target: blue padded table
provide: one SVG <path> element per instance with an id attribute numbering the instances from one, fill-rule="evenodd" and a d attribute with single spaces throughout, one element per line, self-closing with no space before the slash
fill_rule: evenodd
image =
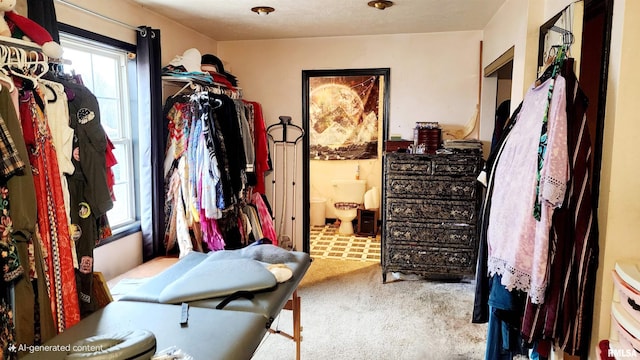
<path id="1" fill-rule="evenodd" d="M 256 294 L 252 300 L 244 299 L 237 299 L 226 305 L 224 309 L 259 313 L 272 320 L 276 317 L 293 294 L 310 265 L 311 261 L 309 255 L 303 252 L 290 252 L 292 261 L 283 263 L 292 270 L 293 274 L 291 279 L 283 283 L 278 284 L 275 290 Z M 150 279 L 133 291 L 123 296 L 120 300 L 150 302 L 161 302 L 160 295 L 165 288 L 178 279 L 185 273 L 208 258 L 209 254 L 190 252 L 176 263 L 159 274 Z M 224 297 L 215 297 L 189 301 L 189 306 L 198 307 L 214 308 L 223 301 Z M 226 274 L 211 274 L 211 281 L 216 281 L 216 277 Z M 230 258 L 236 250 L 224 251 L 230 255 L 222 259 Z"/>
<path id="2" fill-rule="evenodd" d="M 186 255 L 177 262 L 136 289 L 122 297 L 119 301 L 125 301 L 155 303 L 162 303 L 163 292 L 174 283 L 183 279 L 185 274 L 198 266 L 202 267 L 206 262 L 211 262 L 212 258 L 222 260 L 251 258 L 267 266 L 275 259 L 278 263 L 285 264 L 293 273 L 291 279 L 277 285 L 274 289 L 262 292 L 256 292 L 252 299 L 240 298 L 230 301 L 222 311 L 244 312 L 262 315 L 269 326 L 282 309 L 292 310 L 293 319 L 293 336 L 282 331 L 277 333 L 293 340 L 296 344 L 296 359 L 300 357 L 301 328 L 300 319 L 301 302 L 297 292 L 297 287 L 312 263 L 309 254 L 303 252 L 287 251 L 271 245 L 259 245 L 238 250 L 226 250 L 206 254 L 196 252 L 192 252 Z M 214 309 L 225 300 L 225 297 L 202 297 L 187 302 L 193 308 Z M 223 281 L 220 277 L 231 276 L 234 274 L 212 273 L 207 282 Z M 265 254 L 262 250 L 274 253 Z"/>

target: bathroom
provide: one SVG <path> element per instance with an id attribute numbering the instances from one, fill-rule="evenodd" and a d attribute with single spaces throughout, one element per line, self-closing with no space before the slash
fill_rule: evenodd
<path id="1" fill-rule="evenodd" d="M 303 199 L 307 206 L 303 207 L 308 226 L 308 239 L 305 243 L 313 256 L 368 261 L 380 261 L 380 234 L 378 230 L 381 197 L 383 141 L 388 125 L 390 68 L 385 68 L 371 69 L 303 70 L 303 128 L 307 135 L 303 142 L 303 153 L 305 157 L 303 162 L 304 184 Z"/>
<path id="2" fill-rule="evenodd" d="M 365 181 L 365 191 L 370 191 L 366 197 L 366 205 L 375 211 L 376 218 L 380 220 L 379 207 L 381 194 L 380 193 L 382 178 L 382 166 L 381 145 L 379 145 L 379 156 L 375 159 L 351 160 L 309 160 L 310 226 L 310 234 L 311 252 L 318 254 L 324 250 L 326 255 L 334 258 L 355 259 L 355 255 L 346 254 L 355 247 L 364 248 L 364 252 L 370 252 L 370 256 L 364 254 L 360 259 L 379 260 L 380 232 L 376 225 L 376 237 L 354 234 L 340 234 L 338 219 L 334 205 L 337 201 L 334 196 L 334 180 L 352 180 L 359 179 Z M 363 209 L 365 205 L 365 196 L 360 201 Z M 325 228 L 320 225 L 324 222 L 328 223 Z M 331 249 L 327 249 L 331 245 L 336 245 Z"/>

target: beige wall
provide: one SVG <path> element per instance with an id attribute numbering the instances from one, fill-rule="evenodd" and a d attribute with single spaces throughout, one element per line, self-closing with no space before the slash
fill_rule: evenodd
<path id="1" fill-rule="evenodd" d="M 94 271 L 102 273 L 106 281 L 108 281 L 142 263 L 143 258 L 142 249 L 142 237 L 140 232 L 138 232 L 118 240 L 96 248 L 94 251 Z"/>
<path id="2" fill-rule="evenodd" d="M 391 68 L 391 74 L 389 134 L 400 134 L 403 138 L 412 139 L 416 121 L 435 121 L 445 124 L 465 125 L 474 114 L 478 97 L 478 82 L 479 48 L 482 35 L 479 31 L 442 33 L 293 39 L 254 41 L 231 41 L 218 43 L 219 56 L 228 63 L 232 73 L 237 76 L 244 91 L 245 98 L 262 103 L 267 125 L 277 122 L 280 115 L 290 115 L 296 124 L 302 125 L 302 70 L 365 68 Z M 354 173 L 355 165 L 344 165 L 344 169 L 335 169 L 331 171 Z M 298 250 L 302 248 L 302 230 L 299 225 L 296 237 Z M 298 199 L 296 218 L 302 220 L 302 207 Z M 295 197 L 302 199 L 302 186 L 297 186 Z M 298 184 L 302 184 L 302 168 L 298 166 Z M 318 171 L 322 176 L 322 181 L 335 175 Z M 373 179 L 380 174 L 369 173 Z M 371 169 L 381 169 L 379 163 Z"/>
<path id="3" fill-rule="evenodd" d="M 279 115 L 290 115 L 295 123 L 300 124 L 302 113 L 302 70 L 365 68 L 391 68 L 391 100 L 389 133 L 400 134 L 405 138 L 411 139 L 416 121 L 437 121 L 441 123 L 464 125 L 473 116 L 477 102 L 479 47 L 482 35 L 479 31 L 465 32 L 345 37 L 315 38 L 276 40 L 219 42 L 218 50 L 221 58 L 228 62 L 233 73 L 239 78 L 246 98 L 262 102 L 267 123 L 276 123 Z"/>
<path id="4" fill-rule="evenodd" d="M 216 41 L 190 29 L 183 25 L 151 11 L 141 6 L 125 0 L 93 0 L 89 1 L 73 0 L 66 0 L 84 8 L 135 27 L 144 25 L 159 29 L 161 33 L 162 64 L 166 65 L 178 54 L 182 54 L 184 50 L 195 47 L 203 53 L 216 53 L 217 45 Z M 136 44 L 136 33 L 132 30 L 78 10 L 54 0 L 58 21 L 127 42 L 132 44 Z"/>
<path id="5" fill-rule="evenodd" d="M 605 119 L 604 141 L 599 219 L 600 229 L 600 262 L 594 330 L 593 334 L 594 340 L 607 338 L 609 333 L 611 303 L 613 287 L 610 274 L 617 260 L 629 259 L 640 263 L 640 235 L 638 235 L 638 225 L 640 221 L 640 167 L 638 161 L 637 133 L 640 129 L 637 113 L 637 100 L 640 93 L 640 71 L 637 66 L 637 60 L 640 55 L 640 24 L 637 17 L 640 12 L 640 2 L 633 0 L 615 0 L 614 5 L 614 13 L 610 59 L 606 114 Z"/>

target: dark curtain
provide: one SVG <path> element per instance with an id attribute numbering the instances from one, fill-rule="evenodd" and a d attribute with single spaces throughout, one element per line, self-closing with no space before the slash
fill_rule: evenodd
<path id="1" fill-rule="evenodd" d="M 27 0 L 28 10 L 28 18 L 36 22 L 46 29 L 51 35 L 55 42 L 59 43 L 59 35 L 58 24 L 54 4 L 54 0 Z"/>
<path id="2" fill-rule="evenodd" d="M 161 57 L 160 31 L 146 26 L 140 26 L 137 37 L 137 63 L 139 110 L 139 136 L 141 160 L 140 165 L 140 201 L 141 223 L 143 242 L 143 257 L 144 261 L 165 253 L 164 239 L 164 196 L 163 165 L 166 138 L 162 110 Z"/>

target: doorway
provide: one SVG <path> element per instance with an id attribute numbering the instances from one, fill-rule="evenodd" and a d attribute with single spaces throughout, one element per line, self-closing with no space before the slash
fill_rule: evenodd
<path id="1" fill-rule="evenodd" d="M 487 95 L 483 97 L 483 112 L 487 118 L 494 118 L 493 124 L 487 124 L 486 129 L 481 129 L 483 139 L 492 139 L 488 142 L 483 142 L 483 148 L 485 156 L 490 153 L 492 145 L 496 143 L 502 133 L 502 129 L 504 125 L 511 113 L 512 74 L 513 72 L 514 47 L 512 47 L 501 55 L 494 61 L 484 68 L 483 91 Z"/>
<path id="2" fill-rule="evenodd" d="M 303 70 L 303 118 L 302 123 L 305 134 L 302 147 L 303 159 L 303 195 L 302 204 L 303 228 L 303 252 L 312 253 L 311 245 L 312 233 L 315 240 L 322 238 L 324 255 L 333 258 L 349 259 L 367 261 L 380 261 L 380 235 L 375 236 L 368 227 L 369 234 L 362 234 L 362 224 L 374 222 L 377 231 L 377 221 L 372 220 L 370 209 L 365 209 L 364 195 L 360 198 L 360 187 L 356 199 L 347 199 L 346 203 L 359 205 L 353 212 L 354 234 L 339 234 L 338 229 L 338 217 L 334 205 L 337 201 L 333 189 L 335 181 L 358 180 L 365 182 L 364 189 L 368 196 L 375 192 L 373 203 L 380 204 L 382 177 L 382 145 L 387 137 L 389 105 L 390 68 L 376 68 L 372 69 Z M 372 213 L 380 218 L 378 208 Z"/>

